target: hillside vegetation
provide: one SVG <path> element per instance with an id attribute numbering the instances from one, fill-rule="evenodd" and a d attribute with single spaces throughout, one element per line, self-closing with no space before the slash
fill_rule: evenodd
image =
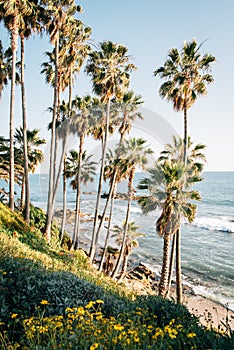
<path id="1" fill-rule="evenodd" d="M 39 228 L 38 220 L 33 219 L 33 225 L 29 228 L 19 214 L 10 212 L 7 207 L 0 203 L 0 349 L 67 349 L 206 349 L 234 349 L 234 335 L 227 327 L 225 332 L 214 330 L 210 321 L 207 327 L 201 326 L 198 319 L 189 313 L 185 307 L 157 296 L 136 296 L 122 285 L 117 284 L 109 278 L 100 274 L 92 267 L 83 251 L 71 252 L 59 246 L 56 239 L 58 233 L 54 228 L 53 239 L 50 247 L 46 242 Z"/>

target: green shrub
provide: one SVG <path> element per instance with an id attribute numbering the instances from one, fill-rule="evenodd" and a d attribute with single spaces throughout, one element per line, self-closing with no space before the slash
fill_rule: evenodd
<path id="1" fill-rule="evenodd" d="M 31 226 L 36 228 L 42 231 L 43 231 L 44 228 L 46 223 L 46 214 L 44 210 L 40 208 L 36 207 L 32 205 L 30 205 L 30 224 Z"/>

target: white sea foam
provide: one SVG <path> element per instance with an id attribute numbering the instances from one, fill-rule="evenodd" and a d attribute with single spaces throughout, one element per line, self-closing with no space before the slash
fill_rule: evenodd
<path id="1" fill-rule="evenodd" d="M 199 217 L 198 219 L 197 217 L 193 223 L 194 226 L 205 229 L 215 231 L 230 232 L 234 232 L 234 222 L 229 219 L 226 217 L 215 218 L 213 217 Z"/>

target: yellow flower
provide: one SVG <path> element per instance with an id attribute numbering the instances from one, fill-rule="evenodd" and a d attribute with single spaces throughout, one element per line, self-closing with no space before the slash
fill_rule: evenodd
<path id="1" fill-rule="evenodd" d="M 90 346 L 90 350 L 94 350 L 98 348 L 99 344 L 98 343 L 94 343 L 94 344 Z"/>
<path id="2" fill-rule="evenodd" d="M 124 329 L 124 327 L 119 324 L 115 325 L 114 324 L 114 329 L 120 331 Z"/>
<path id="3" fill-rule="evenodd" d="M 85 311 L 83 308 L 84 307 L 78 307 L 77 312 L 79 315 L 84 315 Z"/>
<path id="4" fill-rule="evenodd" d="M 42 305 L 48 305 L 50 303 L 46 300 L 43 300 L 39 303 Z"/>
<path id="5" fill-rule="evenodd" d="M 187 335 L 188 338 L 192 338 L 196 336 L 196 333 L 192 332 Z"/>
<path id="6" fill-rule="evenodd" d="M 95 301 L 97 302 L 96 303 L 100 304 L 104 304 L 104 301 L 99 299 Z"/>
<path id="7" fill-rule="evenodd" d="M 19 314 L 13 313 L 11 316 L 12 319 L 15 319 L 18 315 Z"/>
<path id="8" fill-rule="evenodd" d="M 88 309 L 92 308 L 95 303 L 92 301 L 90 301 L 85 307 Z"/>
<path id="9" fill-rule="evenodd" d="M 140 340 L 138 336 L 135 336 L 134 339 L 134 340 L 137 344 Z"/>

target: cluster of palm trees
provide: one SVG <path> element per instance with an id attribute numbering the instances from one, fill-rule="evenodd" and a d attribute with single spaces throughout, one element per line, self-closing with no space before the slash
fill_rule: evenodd
<path id="1" fill-rule="evenodd" d="M 133 180 L 136 169 L 146 169 L 147 162 L 152 150 L 146 146 L 146 141 L 140 138 L 126 138 L 136 118 L 143 118 L 137 109 L 143 102 L 142 97 L 129 90 L 131 72 L 136 69 L 125 46 L 109 41 L 102 42 L 93 49 L 91 43 L 91 28 L 87 27 L 77 18 L 82 10 L 73 0 L 20 0 L 0 0 L 0 19 L 8 30 L 11 38 L 11 48 L 4 50 L 0 41 L 0 99 L 5 85 L 11 81 L 11 90 L 9 128 L 9 140 L 2 138 L 0 142 L 0 177 L 9 180 L 9 206 L 14 211 L 14 181 L 20 181 L 22 188 L 21 204 L 26 222 L 30 219 L 30 205 L 29 173 L 36 165 L 30 157 L 31 149 L 30 137 L 38 137 L 39 142 L 36 147 L 44 143 L 38 136 L 38 130 L 27 130 L 27 114 L 24 69 L 25 64 L 24 51 L 25 40 L 33 33 L 48 35 L 52 48 L 50 52 L 46 52 L 47 62 L 42 64 L 41 74 L 44 74 L 46 83 L 51 85 L 53 92 L 53 106 L 49 108 L 52 118 L 49 127 L 51 132 L 49 178 L 46 225 L 43 231 L 47 242 L 51 242 L 51 229 L 57 190 L 61 177 L 63 177 L 63 216 L 60 239 L 63 238 L 66 219 L 66 187 L 67 178 L 71 178 L 71 186 L 76 192 L 76 212 L 72 242 L 72 249 L 78 249 L 80 236 L 81 184 L 93 180 L 96 170 L 97 164 L 84 148 L 85 139 L 88 135 L 101 142 L 101 156 L 98 173 L 99 177 L 89 255 L 91 262 L 95 261 L 99 246 L 100 234 L 108 209 L 109 217 L 99 270 L 105 270 L 106 256 L 110 257 L 110 248 L 108 244 L 111 232 L 118 236 L 117 242 L 120 246 L 116 263 L 112 270 L 112 277 L 116 278 L 122 265 L 120 279 L 125 275 L 127 258 L 141 233 L 137 232 L 138 227 L 130 220 L 130 210 L 133 197 Z M 193 201 L 199 199 L 199 194 L 191 189 L 192 185 L 201 179 L 201 172 L 204 159 L 203 145 L 194 146 L 188 137 L 187 124 L 187 112 L 199 95 L 206 95 L 206 85 L 214 80 L 209 71 L 215 58 L 208 54 L 202 55 L 195 39 L 185 43 L 181 51 L 174 49 L 170 50 L 165 65 L 155 70 L 154 74 L 166 80 L 159 89 L 160 96 L 172 102 L 176 111 L 184 111 L 184 139 L 173 139 L 171 144 L 166 146 L 154 168 L 149 170 L 150 177 L 146 178 L 139 184 L 139 188 L 148 190 L 148 194 L 138 201 L 144 214 L 159 207 L 163 210 L 157 221 L 156 230 L 164 239 L 163 265 L 159 290 L 160 294 L 164 296 L 169 291 L 174 252 L 176 256 L 177 286 L 177 300 L 181 302 L 180 229 L 181 219 L 185 216 L 190 222 L 194 218 L 196 207 Z M 125 219 L 123 225 L 112 228 L 112 217 L 117 184 L 124 179 L 128 179 L 128 192 Z M 73 89 L 76 77 L 83 67 L 91 80 L 94 96 L 74 96 Z M 22 101 L 22 127 L 15 132 L 14 127 L 14 101 L 16 84 L 20 84 Z M 103 212 L 100 214 L 100 207 L 103 182 L 109 180 L 109 190 Z M 119 141 L 114 150 L 108 150 L 109 135 L 115 132 L 119 132 Z M 71 134 L 76 135 L 79 142 L 79 150 L 68 150 L 68 139 Z M 15 62 L 19 38 L 20 40 L 20 63 Z M 67 101 L 61 99 L 65 91 L 69 91 Z M 21 164 L 17 162 L 17 152 L 21 152 Z M 171 252 L 171 260 L 169 256 L 170 242 L 173 241 Z M 37 161 L 43 159 L 37 155 Z M 58 152 L 60 143 L 62 151 Z M 15 142 L 19 145 L 17 149 Z"/>

